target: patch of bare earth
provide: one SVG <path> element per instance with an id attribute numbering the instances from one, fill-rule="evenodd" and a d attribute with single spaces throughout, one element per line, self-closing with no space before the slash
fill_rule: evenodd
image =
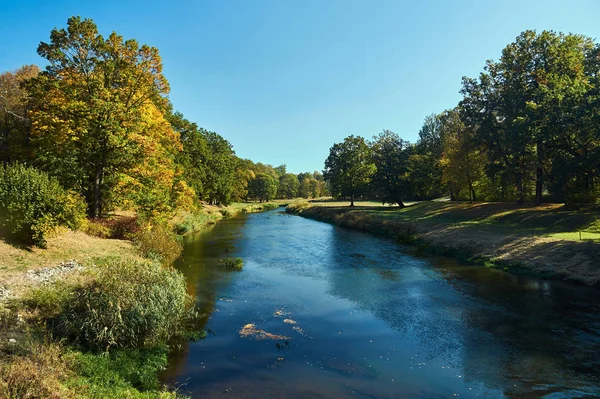
<path id="1" fill-rule="evenodd" d="M 600 245 L 592 242 L 583 242 L 562 240 L 549 238 L 512 236 L 483 232 L 475 232 L 471 229 L 460 227 L 441 227 L 417 226 L 420 238 L 433 247 L 450 248 L 472 257 L 487 260 L 492 260 L 503 264 L 524 267 L 542 275 L 551 275 L 564 280 L 589 285 L 600 285 Z"/>

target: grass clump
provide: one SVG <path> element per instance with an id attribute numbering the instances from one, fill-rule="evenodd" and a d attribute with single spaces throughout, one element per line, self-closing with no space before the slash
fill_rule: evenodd
<path id="1" fill-rule="evenodd" d="M 286 208 L 286 213 L 293 214 L 299 214 L 310 207 L 312 207 L 310 203 L 306 201 L 298 201 L 288 205 Z"/>
<path id="2" fill-rule="evenodd" d="M 143 256 L 152 260 L 157 261 L 165 265 L 172 265 L 177 258 L 181 255 L 183 248 L 180 237 L 173 231 L 171 227 L 162 223 L 154 224 L 146 223 L 134 237 L 134 241 L 138 246 Z"/>
<path id="3" fill-rule="evenodd" d="M 187 235 L 203 229 L 210 225 L 214 225 L 218 218 L 215 214 L 199 211 L 191 212 L 185 211 L 187 212 L 181 212 L 175 216 L 172 222 L 173 227 L 176 233 L 180 235 Z"/>
<path id="4" fill-rule="evenodd" d="M 191 300 L 186 291 L 185 279 L 182 274 L 172 269 L 163 268 L 156 262 L 115 261 L 106 265 L 98 267 L 97 276 L 94 282 L 74 289 L 71 300 L 66 302 L 53 324 L 54 335 L 63 338 L 84 348 L 96 351 L 103 351 L 113 348 L 140 348 L 160 345 L 181 332 L 181 324 L 189 312 Z"/>
<path id="5" fill-rule="evenodd" d="M 24 244 L 45 247 L 47 237 L 60 227 L 68 227 L 74 229 L 81 227 L 85 220 L 85 204 L 82 198 L 73 192 L 64 190 L 56 179 L 43 172 L 16 163 L 16 165 L 0 168 L 0 231 L 10 238 Z"/>
<path id="6" fill-rule="evenodd" d="M 224 259 L 220 260 L 220 262 L 226 270 L 241 271 L 243 268 L 243 262 L 242 258 L 236 257 L 229 257 Z"/>

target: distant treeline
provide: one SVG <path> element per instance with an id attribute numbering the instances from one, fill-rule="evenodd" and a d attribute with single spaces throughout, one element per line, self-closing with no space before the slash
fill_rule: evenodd
<path id="1" fill-rule="evenodd" d="M 67 29 L 54 29 L 50 35 L 50 41 L 39 45 L 37 53 L 49 63 L 43 72 L 33 64 L 0 75 L 0 161 L 4 165 L 18 163 L 36 167 L 56 177 L 65 188 L 77 192 L 85 199 L 90 217 L 97 217 L 117 207 L 125 207 L 151 214 L 162 214 L 173 210 L 195 208 L 202 201 L 214 204 L 228 204 L 234 201 L 323 196 L 327 189 L 320 172 L 296 174 L 286 173 L 285 165 L 274 167 L 238 158 L 229 142 L 216 133 L 204 130 L 174 110 L 168 98 L 169 83 L 162 73 L 162 63 L 157 49 L 123 38 L 115 33 L 103 38 L 92 20 L 73 17 L 68 20 Z"/>
<path id="2" fill-rule="evenodd" d="M 499 61 L 487 61 L 486 66 L 478 78 L 463 78 L 461 93 L 464 97 L 455 108 L 426 117 L 416 145 L 409 143 L 396 134 L 386 130 L 371 141 L 352 136 L 333 146 L 326 161 L 324 174 L 335 196 L 352 198 L 360 196 L 401 204 L 403 200 L 426 199 L 448 196 L 453 200 L 473 200 L 530 202 L 538 205 L 544 201 L 575 203 L 598 202 L 600 194 L 600 46 L 591 39 L 581 35 L 545 32 L 525 31 L 503 50 Z"/>

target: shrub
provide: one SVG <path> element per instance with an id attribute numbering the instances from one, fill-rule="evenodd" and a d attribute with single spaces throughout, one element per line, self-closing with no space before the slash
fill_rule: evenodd
<path id="1" fill-rule="evenodd" d="M 0 169 L 0 230 L 11 238 L 28 245 L 33 244 L 41 247 L 45 246 L 47 236 L 61 226 L 65 226 L 75 229 L 79 228 L 85 220 L 85 204 L 82 198 L 73 192 L 64 190 L 55 178 L 33 168 L 17 164 Z"/>
<path id="2" fill-rule="evenodd" d="M 132 237 L 141 230 L 136 216 L 114 215 L 109 217 L 92 219 L 88 220 L 84 229 L 85 233 L 89 235 L 101 238 L 122 239 L 128 239 Z"/>
<path id="3" fill-rule="evenodd" d="M 242 258 L 236 257 L 238 258 L 231 257 L 220 260 L 220 262 L 224 267 L 226 270 L 230 270 L 241 271 L 243 267 L 243 262 Z"/>
<path id="4" fill-rule="evenodd" d="M 182 322 L 190 309 L 191 299 L 187 294 L 185 280 L 182 274 L 172 269 L 163 267 L 155 262 L 116 261 L 97 268 L 96 282 L 75 289 L 72 300 L 66 303 L 53 328 L 56 335 L 93 350 L 107 350 L 111 348 L 138 348 L 159 345 L 181 332 Z"/>
<path id="5" fill-rule="evenodd" d="M 172 265 L 176 259 L 180 256 L 183 249 L 180 237 L 166 224 L 152 224 L 148 223 L 141 227 L 141 230 L 134 236 L 134 240 L 138 245 L 142 255 L 150 259 L 155 260 L 165 265 Z"/>

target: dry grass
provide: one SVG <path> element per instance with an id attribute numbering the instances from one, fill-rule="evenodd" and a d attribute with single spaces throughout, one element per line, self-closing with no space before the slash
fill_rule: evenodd
<path id="1" fill-rule="evenodd" d="M 4 364 L 0 365 L 0 398 L 13 399 L 21 398 L 36 399 L 72 398 L 76 397 L 70 390 L 66 389 L 63 384 L 71 375 L 68 365 L 63 356 L 63 349 L 57 344 L 47 343 L 33 346 L 27 356 L 11 356 L 5 359 Z"/>
<path id="2" fill-rule="evenodd" d="M 142 260 L 137 250 L 131 242 L 123 240 L 105 239 L 90 236 L 82 232 L 67 231 L 62 235 L 48 239 L 47 249 L 19 247 L 9 244 L 0 238 L 0 283 L 9 287 L 13 294 L 22 293 L 32 282 L 25 273 L 28 270 L 58 265 L 62 261 L 75 260 L 84 265 L 92 265 L 96 260 L 109 258 L 118 259 Z"/>

